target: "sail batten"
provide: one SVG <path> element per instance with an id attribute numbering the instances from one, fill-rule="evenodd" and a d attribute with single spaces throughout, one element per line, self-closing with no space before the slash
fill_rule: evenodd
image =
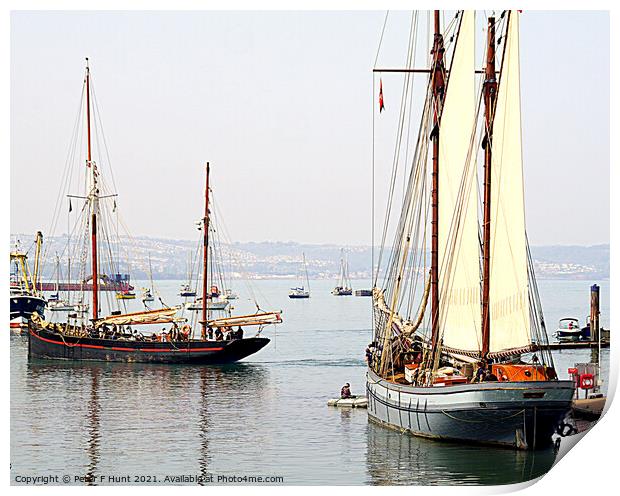
<path id="1" fill-rule="evenodd" d="M 475 350 L 479 349 L 481 338 L 480 293 L 480 249 L 478 232 L 477 205 L 476 155 L 473 150 L 475 138 L 477 105 L 475 71 L 475 24 L 473 11 L 463 11 L 451 65 L 445 100 L 440 125 L 439 186 L 439 250 L 440 272 L 439 278 L 440 308 L 439 326 L 444 345 L 460 349 Z"/>
<path id="2" fill-rule="evenodd" d="M 490 352 L 526 346 L 531 343 L 531 331 L 525 226 L 524 188 L 523 179 L 520 100 L 519 33 L 519 14 L 513 11 L 509 14 L 506 41 L 499 83 L 493 126 L 492 154 L 491 223 L 490 291 L 489 299 L 490 313 Z"/>

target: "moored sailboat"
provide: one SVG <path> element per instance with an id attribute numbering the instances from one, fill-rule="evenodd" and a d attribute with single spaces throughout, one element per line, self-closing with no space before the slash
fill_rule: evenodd
<path id="1" fill-rule="evenodd" d="M 419 436 L 533 449 L 547 445 L 570 407 L 574 388 L 572 382 L 558 380 L 549 346 L 526 235 L 523 190 L 519 72 L 519 12 L 503 12 L 498 20 L 488 17 L 484 71 L 475 71 L 475 13 L 462 11 L 442 34 L 439 11 L 435 11 L 432 65 L 429 69 L 403 68 L 410 86 L 415 73 L 425 74 L 426 94 L 413 162 L 384 282 L 379 286 L 377 269 L 373 293 L 374 333 L 367 376 L 368 412 L 372 420 Z M 479 240 L 477 159 L 480 144 L 484 150 L 482 244 Z M 499 77 L 496 70 L 496 30 L 502 47 Z M 476 72 L 484 73 L 480 91 L 476 91 Z M 425 259 L 429 243 L 431 257 L 430 270 Z"/>
<path id="2" fill-rule="evenodd" d="M 332 291 L 332 294 L 336 296 L 349 296 L 353 294 L 349 276 L 348 263 L 348 259 L 344 254 L 344 250 L 341 250 L 340 271 L 339 276 L 339 280 L 336 286 Z"/>
<path id="3" fill-rule="evenodd" d="M 60 286 L 60 259 L 57 254 L 56 259 L 56 275 L 57 279 L 56 286 L 56 292 L 48 300 L 48 307 L 50 311 L 71 311 L 75 310 L 75 306 L 71 304 L 69 300 L 69 295 L 67 291 L 67 298 L 65 299 L 61 298 L 59 290 Z"/>
<path id="4" fill-rule="evenodd" d="M 158 363 L 185 363 L 202 364 L 235 362 L 257 352 L 271 341 L 259 334 L 266 325 L 281 323 L 280 312 L 259 312 L 255 314 L 221 319 L 211 319 L 205 303 L 207 299 L 207 270 L 209 218 L 209 164 L 206 165 L 206 182 L 204 216 L 201 220 L 204 234 L 203 243 L 203 292 L 202 319 L 194 326 L 188 325 L 187 319 L 177 316 L 178 307 L 123 314 L 119 311 L 113 311 L 107 316 L 101 316 L 98 286 L 100 277 L 98 270 L 99 260 L 98 221 L 106 218 L 102 214 L 100 173 L 91 155 L 90 94 L 90 71 L 87 63 L 84 84 L 87 133 L 87 148 L 88 190 L 84 200 L 85 223 L 89 234 L 92 276 L 92 301 L 90 318 L 86 315 L 72 315 L 64 322 L 52 322 L 35 315 L 29 323 L 29 358 L 69 360 L 89 360 Z M 136 327 L 143 331 L 145 325 L 170 325 L 167 331 L 156 334 L 142 334 Z M 241 329 L 232 330 L 232 325 L 258 328 L 257 335 L 245 338 Z M 212 337 L 214 328 L 220 339 Z"/>
<path id="5" fill-rule="evenodd" d="M 149 253 L 148 260 L 149 276 L 150 286 L 147 288 L 142 288 L 141 300 L 144 304 L 155 301 L 154 295 L 153 297 L 154 287 L 152 269 L 151 258 Z"/>
<path id="6" fill-rule="evenodd" d="M 299 286 L 290 289 L 288 296 L 292 299 L 306 299 L 310 297 L 310 288 L 307 267 L 305 258 L 305 254 L 302 253 L 302 264 L 305 276 L 305 280 L 306 284 L 302 284 Z"/>

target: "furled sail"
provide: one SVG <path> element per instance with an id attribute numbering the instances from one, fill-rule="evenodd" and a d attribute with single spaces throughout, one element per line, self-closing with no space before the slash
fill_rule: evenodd
<path id="1" fill-rule="evenodd" d="M 531 339 L 525 223 L 523 175 L 522 166 L 520 96 L 519 35 L 519 14 L 513 10 L 509 15 L 493 127 L 492 150 L 491 226 L 490 293 L 490 352 L 526 346 L 530 344 Z"/>
<path id="2" fill-rule="evenodd" d="M 175 322 L 184 322 L 188 319 L 180 318 L 176 318 L 175 315 L 178 311 L 178 307 L 164 309 L 138 312 L 133 313 L 109 316 L 99 321 L 96 325 L 100 326 L 105 324 L 110 325 L 128 325 L 151 324 L 159 324 Z"/>
<path id="3" fill-rule="evenodd" d="M 439 264 L 440 268 L 439 283 L 440 304 L 439 325 L 444 345 L 464 350 L 479 350 L 481 341 L 480 288 L 480 248 L 478 232 L 477 203 L 476 157 L 474 139 L 476 124 L 475 49 L 475 23 L 473 11 L 463 11 L 453 55 L 440 124 L 439 183 Z"/>
<path id="4" fill-rule="evenodd" d="M 239 326 L 264 325 L 281 323 L 282 320 L 280 312 L 264 312 L 248 315 L 229 317 L 211 320 L 208 321 L 208 325 L 214 327 Z"/>

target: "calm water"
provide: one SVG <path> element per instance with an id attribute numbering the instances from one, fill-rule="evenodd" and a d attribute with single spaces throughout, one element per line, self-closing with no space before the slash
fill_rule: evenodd
<path id="1" fill-rule="evenodd" d="M 263 331 L 272 340 L 268 347 L 235 366 L 204 367 L 127 364 L 70 364 L 47 361 L 28 362 L 26 337 L 11 335 L 11 481 L 17 476 L 56 475 L 82 476 L 100 483 L 99 477 L 130 475 L 156 476 L 161 480 L 167 475 L 282 476 L 285 484 L 485 484 L 514 483 L 540 476 L 550 468 L 556 458 L 552 450 L 532 453 L 440 443 L 403 435 L 368 422 L 366 410 L 342 410 L 326 407 L 326 400 L 337 395 L 343 382 L 350 382 L 354 393 L 363 393 L 365 374 L 363 352 L 370 339 L 370 298 L 331 296 L 332 281 L 311 281 L 312 297 L 308 300 L 289 300 L 287 294 L 291 281 L 256 281 L 252 284 L 263 309 L 283 309 L 285 324 Z M 560 317 L 575 316 L 584 321 L 589 309 L 589 282 L 539 281 L 550 334 Z M 590 361 L 590 351 L 566 351 L 556 354 L 556 366 L 562 378 L 575 362 Z M 246 284 L 238 281 L 234 288 L 241 298 L 233 302 L 238 312 L 255 309 Z M 174 304 L 180 281 L 158 281 L 155 286 L 168 304 Z M 608 282 L 601 286 L 603 326 L 608 327 Z M 141 308 L 139 300 L 128 302 L 130 312 Z M 369 281 L 354 281 L 354 288 L 370 287 Z M 603 372 L 608 370 L 608 351 L 603 351 Z"/>

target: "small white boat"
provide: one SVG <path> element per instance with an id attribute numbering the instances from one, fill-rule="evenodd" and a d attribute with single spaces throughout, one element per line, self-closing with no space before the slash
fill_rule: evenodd
<path id="1" fill-rule="evenodd" d="M 291 289 L 288 296 L 292 299 L 305 299 L 310 297 L 308 272 L 304 253 L 302 253 L 303 264 L 303 268 L 305 273 L 305 278 L 306 286 L 302 285 L 298 287 L 292 288 Z M 307 287 L 309 289 L 304 289 Z"/>
<path id="2" fill-rule="evenodd" d="M 230 289 L 225 289 L 224 295 L 223 297 L 227 300 L 231 300 L 238 299 L 238 295 L 235 293 Z"/>
<path id="3" fill-rule="evenodd" d="M 364 396 L 352 396 L 349 398 L 342 398 L 332 399 L 328 400 L 327 405 L 330 406 L 343 408 L 367 408 L 368 404 L 368 399 Z"/>
<path id="4" fill-rule="evenodd" d="M 75 305 L 70 304 L 69 302 L 61 299 L 48 302 L 48 309 L 55 312 L 62 311 L 66 311 L 66 312 L 75 310 Z"/>
<path id="5" fill-rule="evenodd" d="M 296 299 L 309 298 L 310 294 L 308 290 L 305 290 L 303 286 L 301 287 L 291 288 L 290 292 L 289 293 L 289 298 Z"/>
<path id="6" fill-rule="evenodd" d="M 214 299 L 207 302 L 206 308 L 209 310 L 219 311 L 224 310 L 229 306 L 229 301 L 225 300 Z M 198 298 L 196 301 L 185 303 L 185 309 L 192 311 L 198 311 L 202 310 L 202 299 Z"/>
<path id="7" fill-rule="evenodd" d="M 332 294 L 336 296 L 349 296 L 353 294 L 352 288 L 345 286 L 337 286 L 332 290 Z"/>
<path id="8" fill-rule="evenodd" d="M 192 289 L 191 288 L 189 284 L 182 285 L 180 290 L 179 295 L 183 297 L 191 297 L 196 296 L 196 291 Z"/>
<path id="9" fill-rule="evenodd" d="M 564 318 L 559 321 L 558 329 L 556 331 L 555 336 L 558 340 L 562 342 L 579 341 L 582 335 L 582 330 L 580 325 L 578 319 L 574 318 Z"/>
<path id="10" fill-rule="evenodd" d="M 141 299 L 144 302 L 150 302 L 154 301 L 154 298 L 150 289 L 146 288 L 143 288 Z"/>
<path id="11" fill-rule="evenodd" d="M 340 273 L 339 280 L 337 286 L 331 291 L 332 295 L 339 296 L 349 296 L 353 294 L 349 276 L 348 259 L 344 253 L 344 250 L 341 250 Z"/>
<path id="12" fill-rule="evenodd" d="M 146 288 L 142 288 L 142 294 L 141 299 L 143 303 L 150 302 L 154 301 L 153 291 L 154 285 L 153 283 L 152 268 L 150 253 L 148 258 L 149 264 L 149 271 L 150 287 Z"/>

